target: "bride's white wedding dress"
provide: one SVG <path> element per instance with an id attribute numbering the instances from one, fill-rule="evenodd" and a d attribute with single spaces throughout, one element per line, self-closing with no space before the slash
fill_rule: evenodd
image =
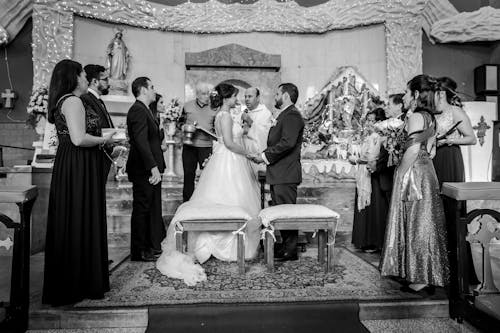
<path id="1" fill-rule="evenodd" d="M 231 232 L 188 232 L 188 255 L 182 254 L 175 250 L 175 224 L 193 210 L 210 207 L 225 207 L 236 206 L 246 211 L 253 219 L 248 222 L 245 239 L 245 258 L 250 259 L 256 257 L 260 236 L 260 224 L 256 217 L 260 210 L 260 188 L 249 161 L 245 156 L 231 152 L 224 144 L 222 136 L 221 122 L 223 117 L 231 117 L 229 113 L 220 111 L 215 118 L 215 129 L 218 140 L 214 142 L 213 153 L 203 170 L 196 188 L 190 200 L 179 207 L 169 226 L 166 237 L 162 243 L 163 252 L 156 264 L 161 273 L 170 277 L 182 279 L 190 286 L 207 278 L 202 267 L 194 263 L 193 257 L 202 264 L 212 256 L 224 261 L 237 261 L 237 236 Z M 243 147 L 243 130 L 239 124 L 233 123 L 232 129 L 233 141 Z"/>

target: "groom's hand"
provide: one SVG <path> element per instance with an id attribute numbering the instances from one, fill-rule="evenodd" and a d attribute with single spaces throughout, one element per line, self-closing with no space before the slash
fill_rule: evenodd
<path id="1" fill-rule="evenodd" d="M 149 179 L 150 184 L 154 185 L 158 184 L 161 180 L 161 175 L 157 167 L 156 166 L 151 169 L 151 176 Z"/>
<path id="2" fill-rule="evenodd" d="M 264 161 L 260 155 L 261 154 L 250 154 L 246 156 L 255 163 L 260 164 L 260 163 L 264 163 Z"/>

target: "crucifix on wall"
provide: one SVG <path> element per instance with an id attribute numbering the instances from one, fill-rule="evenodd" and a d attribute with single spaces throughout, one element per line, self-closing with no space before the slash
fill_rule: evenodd
<path id="1" fill-rule="evenodd" d="M 481 116 L 480 121 L 477 125 L 472 128 L 477 131 L 477 134 L 476 135 L 478 139 L 481 146 L 483 146 L 484 142 L 484 138 L 486 135 L 486 131 L 491 128 L 485 121 L 485 120 L 484 116 Z"/>
<path id="2" fill-rule="evenodd" d="M 5 91 L 1 93 L 0 97 L 4 100 L 4 108 L 9 109 L 15 108 L 14 107 L 14 101 L 17 97 L 16 93 L 10 89 L 5 89 Z"/>

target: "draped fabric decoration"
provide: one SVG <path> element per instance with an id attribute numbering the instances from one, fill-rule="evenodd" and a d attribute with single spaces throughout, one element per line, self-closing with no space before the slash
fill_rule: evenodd
<path id="1" fill-rule="evenodd" d="M 387 93 L 401 92 L 410 78 L 422 72 L 422 28 L 432 41 L 443 42 L 457 41 L 500 40 L 500 10 L 487 7 L 471 13 L 459 13 L 448 0 L 332 0 L 310 7 L 302 7 L 294 1 L 258 0 L 251 4 L 233 3 L 228 4 L 215 0 L 209 0 L 203 3 L 187 2 L 174 6 L 163 5 L 142 0 L 116 0 L 112 1 L 94 0 L 34 0 L 33 19 L 33 41 L 34 89 L 46 85 L 53 67 L 60 59 L 73 57 L 73 23 L 75 15 L 113 23 L 158 30 L 197 33 L 238 33 L 261 32 L 296 33 L 323 33 L 328 31 L 380 24 L 384 25 L 386 30 L 387 78 Z M 27 0 L 7 0 L 0 7 L 0 14 L 18 20 L 26 15 L 26 10 L 31 11 L 31 1 Z M 0 25 L 6 28 L 9 38 L 13 39 L 17 31 L 11 31 L 10 26 L 0 20 Z M 21 14 L 13 16 L 13 10 Z"/>
<path id="2" fill-rule="evenodd" d="M 274 0 L 259 0 L 251 4 L 232 3 L 228 4 L 213 0 L 202 3 L 188 2 L 173 6 L 162 5 L 142 0 L 124 0 L 108 1 L 90 0 L 86 1 L 72 0 L 35 0 L 34 10 L 33 43 L 34 77 L 34 89 L 47 84 L 52 68 L 60 59 L 72 57 L 73 41 L 73 20 L 75 15 L 148 29 L 197 33 L 238 33 L 261 32 L 296 33 L 323 33 L 329 31 L 378 24 L 384 24 L 386 28 L 386 37 L 387 61 L 386 65 L 387 81 L 387 91 L 390 93 L 402 91 L 408 79 L 422 71 L 422 62 L 421 41 L 422 35 L 420 14 L 428 0 L 333 0 L 311 7 L 302 7 L 293 1 L 281 2 Z"/>
<path id="3" fill-rule="evenodd" d="M 464 12 L 448 18 L 441 19 L 433 24 L 430 33 L 433 39 L 440 43 L 445 43 L 456 42 L 460 43 L 482 41 L 496 41 L 500 40 L 500 9 L 487 6 L 473 12 Z"/>
<path id="4" fill-rule="evenodd" d="M 458 10 L 447 0 L 431 0 L 433 1 L 428 1 L 421 14 L 423 19 L 422 24 L 422 28 L 431 42 L 435 42 L 434 38 L 431 35 L 431 30 L 433 25 L 437 22 L 443 19 L 447 19 L 456 15 L 459 14 Z"/>
<path id="5" fill-rule="evenodd" d="M 0 3 L 0 45 L 6 44 L 14 39 L 25 24 L 27 20 L 31 17 L 33 8 L 33 0 L 2 0 Z"/>

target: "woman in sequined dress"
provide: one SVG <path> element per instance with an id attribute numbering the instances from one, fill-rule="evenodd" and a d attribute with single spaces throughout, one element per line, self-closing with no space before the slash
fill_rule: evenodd
<path id="1" fill-rule="evenodd" d="M 439 185 L 431 159 L 435 149 L 435 121 L 433 113 L 434 107 L 434 85 L 429 77 L 425 75 L 419 75 L 412 79 L 408 84 L 404 99 L 405 107 L 414 111 L 406 120 L 407 139 L 403 157 L 395 172 L 394 185 L 388 217 L 384 247 L 381 260 L 380 267 L 382 276 L 397 276 L 406 280 L 410 284 L 401 289 L 407 291 L 418 291 L 428 286 L 445 286 L 449 279 L 449 265 L 447 251 L 447 235 L 443 207 L 439 192 Z"/>

